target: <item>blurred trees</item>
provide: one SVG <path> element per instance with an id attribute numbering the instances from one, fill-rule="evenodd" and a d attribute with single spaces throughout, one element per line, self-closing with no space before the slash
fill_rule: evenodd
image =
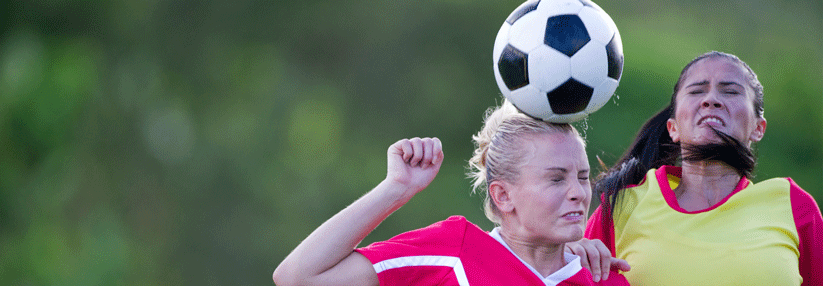
<path id="1" fill-rule="evenodd" d="M 109 1 L 19 0 L 5 2 L 0 9 L 0 214 L 0 285 L 257 285 L 270 283 L 270 273 L 288 252 L 314 228 L 379 182 L 384 177 L 386 148 L 401 137 L 440 136 L 447 158 L 434 184 L 383 223 L 363 244 L 431 223 L 453 214 L 462 214 L 488 230 L 492 225 L 483 217 L 480 197 L 471 194 L 465 166 L 472 151 L 470 136 L 480 128 L 484 109 L 501 102 L 491 69 L 491 46 L 501 22 L 520 2 L 477 1 L 403 2 L 367 1 Z M 578 125 L 587 137 L 592 166 L 597 166 L 595 155 L 612 164 L 626 148 L 641 124 L 667 102 L 681 66 L 702 52 L 717 50 L 737 54 L 757 72 L 766 92 L 767 137 L 757 146 L 759 163 L 754 181 L 789 175 L 821 202 L 823 177 L 823 5 L 820 1 L 599 1 L 617 24 L 623 39 L 625 58 L 624 75 L 613 102 Z"/>

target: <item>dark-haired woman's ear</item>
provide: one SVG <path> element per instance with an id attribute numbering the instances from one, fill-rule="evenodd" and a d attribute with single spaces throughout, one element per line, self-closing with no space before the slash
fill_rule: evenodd
<path id="1" fill-rule="evenodd" d="M 765 118 L 758 118 L 756 124 L 755 130 L 751 134 L 749 139 L 753 142 L 759 142 L 763 137 L 764 136 L 767 124 Z"/>
<path id="2" fill-rule="evenodd" d="M 679 137 L 679 132 L 677 129 L 677 125 L 675 120 L 673 119 L 668 119 L 666 123 L 666 125 L 669 135 L 672 140 L 673 143 L 678 143 L 680 138 Z"/>

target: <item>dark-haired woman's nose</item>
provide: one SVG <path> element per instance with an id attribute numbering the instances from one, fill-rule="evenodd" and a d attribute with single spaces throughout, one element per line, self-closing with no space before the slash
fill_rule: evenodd
<path id="1" fill-rule="evenodd" d="M 711 108 L 709 107 L 718 108 L 722 108 L 723 104 L 718 100 L 716 93 L 712 92 L 711 92 L 705 96 L 702 101 L 701 106 L 704 108 Z"/>

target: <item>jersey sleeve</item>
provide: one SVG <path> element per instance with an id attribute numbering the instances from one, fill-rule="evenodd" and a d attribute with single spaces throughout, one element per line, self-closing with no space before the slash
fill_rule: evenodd
<path id="1" fill-rule="evenodd" d="M 601 203 L 594 211 L 588 221 L 585 233 L 585 237 L 589 239 L 600 239 L 607 247 L 611 253 L 612 257 L 616 257 L 616 253 L 614 239 L 614 228 L 611 215 L 604 215 L 604 211 Z M 608 280 L 602 280 L 595 285 L 629 285 L 627 280 L 620 271 L 613 269 L 610 272 Z"/>
<path id="2" fill-rule="evenodd" d="M 615 255 L 614 230 L 613 222 L 611 215 L 605 214 L 601 203 L 592 214 L 587 223 L 585 234 L 586 239 L 600 239 L 609 249 L 613 256 Z"/>
<path id="3" fill-rule="evenodd" d="M 355 249 L 355 251 L 365 256 L 372 263 L 381 285 L 438 285 L 452 273 L 454 265 L 457 262 L 468 222 L 463 216 L 453 216 L 446 220 L 438 222 L 427 227 L 403 233 L 385 241 L 376 242 L 362 248 Z"/>
<path id="4" fill-rule="evenodd" d="M 823 217 L 817 204 L 811 195 L 799 187 L 792 179 L 788 178 L 790 185 L 790 196 L 795 224 L 797 228 L 799 239 L 799 271 L 803 280 L 802 286 L 823 286 L 823 248 Z"/>

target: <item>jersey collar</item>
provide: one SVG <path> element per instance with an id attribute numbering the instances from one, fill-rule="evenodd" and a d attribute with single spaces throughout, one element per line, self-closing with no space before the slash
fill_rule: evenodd
<path id="1" fill-rule="evenodd" d="M 529 269 L 548 286 L 554 286 L 578 273 L 582 268 L 580 257 L 569 253 L 564 253 L 564 257 L 566 264 L 564 267 L 546 277 L 544 277 L 533 267 L 526 262 L 516 254 L 512 250 L 501 237 L 499 231 L 500 227 L 496 227 L 488 234 L 491 236 L 505 247 L 512 254 L 520 260 L 522 264 Z"/>

